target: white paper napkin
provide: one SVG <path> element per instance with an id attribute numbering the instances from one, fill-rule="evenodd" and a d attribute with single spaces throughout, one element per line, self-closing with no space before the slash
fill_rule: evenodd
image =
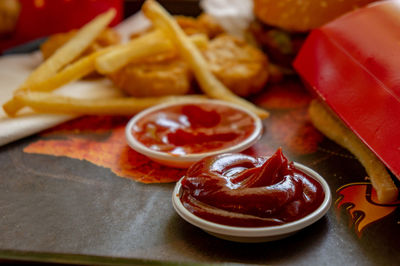
<path id="1" fill-rule="evenodd" d="M 201 8 L 208 14 L 214 18 L 227 32 L 231 34 L 239 37 L 243 37 L 250 23 L 254 20 L 253 9 L 253 0 L 202 0 L 200 3 Z"/>

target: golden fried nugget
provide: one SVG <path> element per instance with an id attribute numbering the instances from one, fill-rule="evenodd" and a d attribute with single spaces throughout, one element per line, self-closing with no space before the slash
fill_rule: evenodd
<path id="1" fill-rule="evenodd" d="M 198 33 L 207 34 L 207 30 L 201 25 L 195 17 L 191 17 L 180 15 L 175 15 L 174 18 L 182 29 L 187 35 L 198 34 Z"/>
<path id="2" fill-rule="evenodd" d="M 205 50 L 203 50 L 206 59 L 209 64 L 210 69 L 217 78 L 234 93 L 241 96 L 247 96 L 259 92 L 266 84 L 268 77 L 268 59 L 261 51 L 234 37 L 229 35 L 220 35 L 211 41 Z M 120 70 L 110 75 L 111 80 L 120 88 L 130 95 L 140 97 L 154 95 L 179 95 L 187 93 L 190 89 L 192 82 L 192 72 L 184 61 L 179 58 L 175 51 L 152 56 L 143 61 L 132 63 L 126 66 Z"/>
<path id="3" fill-rule="evenodd" d="M 210 69 L 215 76 L 227 87 L 236 94 L 245 97 L 258 92 L 264 87 L 268 79 L 268 59 L 266 55 L 256 48 L 239 39 L 229 35 L 223 34 L 211 40 L 207 49 L 203 52 L 204 58 L 208 61 Z"/>
<path id="4" fill-rule="evenodd" d="M 213 38 L 218 35 L 223 33 L 224 31 L 220 25 L 209 15 L 203 13 L 197 18 L 179 15 L 175 16 L 174 17 L 178 24 L 187 35 L 199 34 L 206 34 L 209 38 Z"/>
<path id="5" fill-rule="evenodd" d="M 45 60 L 51 56 L 56 50 L 64 44 L 76 34 L 76 30 L 72 30 L 68 32 L 55 34 L 51 36 L 40 46 L 40 50 L 42 54 L 44 60 Z"/>
<path id="6" fill-rule="evenodd" d="M 238 96 L 231 91 L 220 81 L 213 74 L 209 68 L 208 63 L 199 49 L 195 46 L 173 18 L 159 3 L 154 0 L 146 0 L 142 7 L 142 10 L 146 17 L 150 19 L 155 26 L 167 34 L 176 46 L 180 56 L 185 60 L 191 68 L 202 91 L 211 98 L 228 101 L 239 105 L 252 111 L 262 119 L 268 118 L 269 114 L 266 110 L 258 107 L 252 103 Z"/>
<path id="7" fill-rule="evenodd" d="M 120 88 L 129 95 L 137 97 L 161 96 L 170 95 L 182 95 L 189 92 L 193 78 L 190 70 L 187 64 L 176 55 L 164 53 L 147 59 L 148 60 L 135 63 L 131 63 L 119 70 L 109 76 L 116 86 Z"/>
<path id="8" fill-rule="evenodd" d="M 120 37 L 116 31 L 110 28 L 106 28 L 108 29 L 103 30 L 93 43 L 83 52 L 81 56 L 87 55 L 93 52 L 95 52 L 105 47 L 120 43 Z M 50 36 L 48 40 L 43 43 L 40 47 L 44 60 L 45 59 L 49 58 L 56 50 L 64 44 L 76 34 L 77 30 L 72 30 L 65 33 L 60 33 Z"/>
<path id="9" fill-rule="evenodd" d="M 197 17 L 197 20 L 199 24 L 203 26 L 204 29 L 206 29 L 207 34 L 209 38 L 213 38 L 225 32 L 223 28 L 218 23 L 214 18 L 209 15 L 205 13 L 202 13 L 201 15 Z"/>

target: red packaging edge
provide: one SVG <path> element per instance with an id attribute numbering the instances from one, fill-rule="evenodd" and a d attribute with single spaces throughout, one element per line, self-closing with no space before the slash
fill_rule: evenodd
<path id="1" fill-rule="evenodd" d="M 311 91 L 317 94 L 339 117 L 376 155 L 392 172 L 400 180 L 400 133 L 400 102 L 387 88 L 383 88 L 381 82 L 358 62 L 334 40 L 325 34 L 320 28 L 311 32 L 294 62 L 293 66 Z"/>

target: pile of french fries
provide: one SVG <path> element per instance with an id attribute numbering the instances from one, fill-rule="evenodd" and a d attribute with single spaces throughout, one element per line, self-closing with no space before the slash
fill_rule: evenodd
<path id="1" fill-rule="evenodd" d="M 202 45 L 206 45 L 208 40 L 206 36 L 196 35 L 189 37 L 182 30 L 174 19 L 163 7 L 153 0 L 147 0 L 142 7 L 142 12 L 153 22 L 154 30 L 126 43 L 108 47 L 78 59 L 81 54 L 111 22 L 115 15 L 115 10 L 112 9 L 98 16 L 79 30 L 76 35 L 62 46 L 36 69 L 30 75 L 26 80 L 14 93 L 13 97 L 2 106 L 9 116 L 15 116 L 23 108 L 27 106 L 38 112 L 53 113 L 88 114 L 132 115 L 148 107 L 162 102 L 188 100 L 201 97 L 208 97 L 232 102 L 242 106 L 254 112 L 261 118 L 267 118 L 269 113 L 233 93 L 222 84 L 210 71 L 199 49 Z M 177 51 L 190 66 L 205 96 L 189 95 L 139 98 L 129 97 L 97 100 L 84 99 L 62 96 L 52 93 L 57 88 L 82 78 L 93 71 L 106 75 L 115 72 L 131 62 L 171 50 Z"/>

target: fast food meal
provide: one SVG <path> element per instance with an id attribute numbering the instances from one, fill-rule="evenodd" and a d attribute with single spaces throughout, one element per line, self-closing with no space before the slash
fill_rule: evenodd
<path id="1" fill-rule="evenodd" d="M 134 60 L 132 55 L 137 55 L 139 50 L 130 48 L 138 48 L 132 45 L 124 51 L 120 50 L 118 55 L 115 54 L 119 52 L 114 50 L 115 55 L 108 53 L 98 58 L 97 63 L 103 66 L 102 71 L 105 72 L 115 71 L 109 75 L 117 86 L 133 96 L 165 95 L 172 94 L 185 94 L 189 92 L 192 86 L 193 80 L 193 75 L 191 70 L 187 63 L 174 51 L 171 43 L 168 43 L 169 49 L 166 42 L 164 47 L 160 41 L 153 43 L 147 40 L 143 45 L 147 52 L 154 48 L 154 53 L 145 59 L 138 60 Z M 268 59 L 261 51 L 248 44 L 244 41 L 226 34 L 222 34 L 209 41 L 202 35 L 196 34 L 189 37 L 201 51 L 208 64 L 208 67 L 211 71 L 223 84 L 237 95 L 245 97 L 252 95 L 263 89 L 268 79 Z M 147 39 L 148 35 L 144 35 L 136 39 L 131 42 L 139 41 L 143 38 Z M 148 38 L 152 40 L 159 40 L 159 38 Z M 124 62 L 131 62 L 127 65 L 123 65 Z M 159 48 L 159 52 L 155 51 Z"/>
<path id="2" fill-rule="evenodd" d="M 151 103 L 156 96 L 179 95 L 183 96 L 192 90 L 192 75 L 194 75 L 202 90 L 210 97 L 232 101 L 251 109 L 261 117 L 266 118 L 269 114 L 231 91 L 246 96 L 260 90 L 267 80 L 268 73 L 265 67 L 268 63 L 267 57 L 259 51 L 245 43 L 228 36 L 218 37 L 209 44 L 205 33 L 209 36 L 215 36 L 220 30 L 207 16 L 201 16 L 195 20 L 177 18 L 186 30 L 197 27 L 196 32 L 189 39 L 176 22 L 161 6 L 154 2 L 148 0 L 142 9 L 153 21 L 153 29 L 124 44 L 117 44 L 119 39 L 112 30 L 106 28 L 115 12 L 111 11 L 101 15 L 77 31 L 56 35 L 49 39 L 42 47 L 42 51 L 45 61 L 31 75 L 23 85 L 15 93 L 15 97 L 2 106 L 8 115 L 14 115 L 25 105 L 33 108 L 37 111 L 46 111 L 45 106 L 49 112 L 86 113 L 93 113 L 93 110 L 100 110 L 105 103 L 98 104 L 99 108 L 85 110 L 82 106 L 86 106 L 83 101 L 76 100 L 76 104 L 71 104 L 73 99 L 44 93 L 48 93 L 68 83 L 82 78 L 95 70 L 102 74 L 106 74 L 115 84 L 129 94 L 135 97 L 149 97 Z M 229 45 L 230 55 L 222 61 L 215 61 L 214 58 L 221 55 L 220 46 L 221 41 Z M 225 69 L 237 65 L 237 69 L 248 69 L 246 73 Z M 206 57 L 211 59 L 209 65 L 199 49 L 205 51 Z M 222 82 L 211 73 L 210 68 L 214 69 Z M 182 47 L 195 55 L 180 52 Z M 232 91 L 227 88 L 223 83 L 231 84 Z M 89 107 L 97 104 L 94 102 L 88 102 Z M 170 31 L 164 28 L 173 29 L 173 34 L 169 36 Z M 160 20 L 165 23 L 164 27 L 159 25 Z M 136 102 L 136 98 L 131 98 L 131 103 Z M 109 104 L 113 105 L 114 101 L 110 100 Z M 54 104 L 44 103 L 48 100 Z M 43 100 L 43 105 L 37 104 Z M 121 109 L 120 113 L 126 113 Z M 41 93 L 32 93 L 36 91 Z"/>
<path id="3" fill-rule="evenodd" d="M 85 114 L 132 115 L 157 103 L 196 99 L 201 96 L 230 102 L 241 106 L 263 118 L 268 117 L 269 113 L 244 98 L 259 92 L 263 89 L 271 73 L 279 79 L 282 69 L 269 62 L 269 57 L 259 49 L 242 40 L 225 33 L 209 16 L 205 15 L 194 18 L 179 16 L 173 17 L 156 2 L 152 0 L 146 0 L 141 11 L 151 20 L 153 26 L 146 31 L 136 35 L 127 43 L 119 43 L 119 38 L 115 32 L 107 27 L 114 15 L 113 9 L 100 15 L 79 30 L 53 36 L 42 46 L 44 61 L 15 92 L 14 96 L 3 107 L 9 116 L 16 115 L 20 109 L 27 106 L 38 112 Z M 261 21 L 268 23 L 273 26 L 252 25 L 252 30 L 261 45 L 267 44 L 267 54 L 278 55 L 272 58 L 284 66 L 290 64 L 304 38 L 304 33 L 292 33 L 298 31 L 307 31 L 325 22 L 316 16 L 311 19 L 309 15 L 299 20 L 295 28 L 289 19 L 294 11 L 288 10 L 279 17 L 270 16 L 266 6 L 273 5 L 273 1 L 261 1 L 255 1 L 255 13 Z M 128 97 L 112 99 L 78 99 L 51 93 L 64 85 L 83 78 L 94 71 L 113 81 L 115 87 L 124 91 Z M 363 163 L 382 202 L 387 202 L 397 198 L 397 188 L 390 181 L 390 176 L 375 157 L 372 166 L 380 165 L 378 173 L 367 163 L 373 157 L 353 139 L 347 131 L 341 131 L 342 137 L 351 139 L 351 145 L 332 137 L 338 143 L 350 149 Z M 317 105 L 311 104 L 310 114 L 317 128 L 324 127 L 335 127 L 335 123 L 326 124 L 329 120 L 320 122 L 315 112 Z M 349 10 L 347 3 L 331 13 L 332 17 Z M 299 9 L 299 12 L 316 12 L 311 3 L 307 8 Z M 355 1 L 351 6 L 364 4 L 371 1 Z M 318 7 L 330 6 L 334 2 L 326 1 Z M 196 89 L 200 89 L 205 95 L 199 96 Z M 330 137 L 326 131 L 319 129 Z"/>

